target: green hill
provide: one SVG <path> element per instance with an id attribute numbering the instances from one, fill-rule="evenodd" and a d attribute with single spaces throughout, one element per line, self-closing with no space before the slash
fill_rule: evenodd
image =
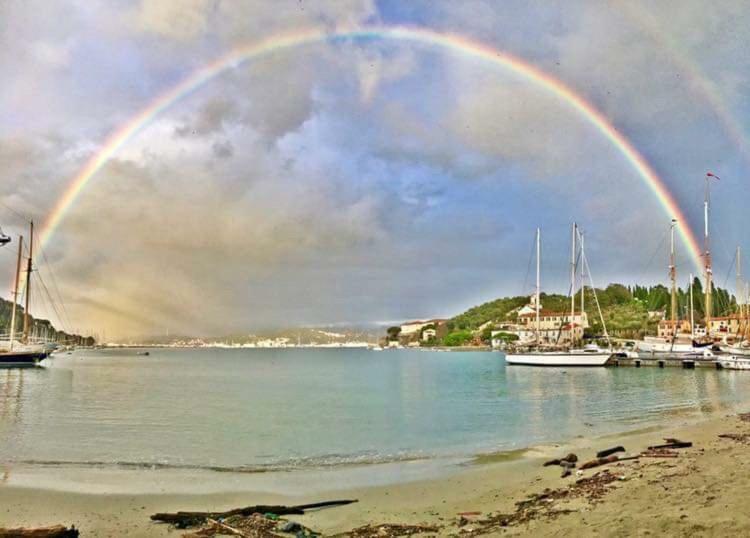
<path id="1" fill-rule="evenodd" d="M 670 293 L 668 288 L 662 285 L 646 286 L 637 285 L 609 284 L 605 289 L 596 289 L 596 294 L 608 332 L 612 336 L 626 338 L 638 338 L 648 334 L 655 334 L 657 321 L 649 318 L 649 311 L 665 311 L 666 317 L 670 317 Z M 463 345 L 469 343 L 489 343 L 491 329 L 497 324 L 516 321 L 517 310 L 530 302 L 528 295 L 496 299 L 474 307 L 448 320 L 445 334 L 438 343 L 444 345 Z M 590 325 L 586 336 L 602 335 L 603 330 L 592 288 L 585 288 L 585 303 Z M 736 310 L 736 300 L 726 289 L 714 288 L 713 299 L 713 315 L 726 315 Z M 541 300 L 544 309 L 560 312 L 568 312 L 570 308 L 570 298 L 562 295 L 542 293 Z M 693 283 L 694 307 L 695 319 L 702 319 L 704 315 L 703 289 L 699 279 L 695 278 Z M 677 292 L 678 317 L 685 318 L 689 315 L 689 292 L 687 286 Z M 575 303 L 577 312 L 580 304 L 580 293 Z"/>

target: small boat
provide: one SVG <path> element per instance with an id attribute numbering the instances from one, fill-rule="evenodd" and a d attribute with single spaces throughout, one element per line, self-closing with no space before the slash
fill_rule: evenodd
<path id="1" fill-rule="evenodd" d="M 150 354 L 150 352 L 148 351 L 140 351 L 142 352 L 138 352 L 137 355 L 142 356 L 149 356 Z"/>
<path id="2" fill-rule="evenodd" d="M 735 370 L 750 370 L 750 356 L 727 355 L 725 356 L 721 356 L 718 361 L 722 368 L 726 369 Z"/>

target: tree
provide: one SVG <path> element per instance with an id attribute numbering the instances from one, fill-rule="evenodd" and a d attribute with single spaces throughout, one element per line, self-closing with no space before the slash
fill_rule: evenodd
<path id="1" fill-rule="evenodd" d="M 399 326 L 392 326 L 387 329 L 387 336 L 389 341 L 397 341 L 399 336 L 401 332 L 401 327 Z"/>

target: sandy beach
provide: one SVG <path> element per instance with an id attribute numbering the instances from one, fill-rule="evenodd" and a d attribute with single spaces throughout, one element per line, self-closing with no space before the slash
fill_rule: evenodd
<path id="1" fill-rule="evenodd" d="M 324 487 L 313 495 L 283 496 L 249 492 L 216 493 L 207 495 L 161 494 L 151 495 L 87 494 L 0 485 L 0 527 L 74 524 L 84 536 L 176 536 L 180 531 L 148 520 L 151 513 L 181 510 L 218 510 L 256 504 L 297 504 L 335 498 L 359 498 L 358 503 L 290 518 L 326 535 L 341 533 L 366 524 L 400 523 L 440 526 L 439 534 L 502 534 L 512 536 L 552 536 L 569 535 L 643 536 L 657 534 L 673 536 L 728 536 L 750 532 L 750 516 L 744 508 L 750 487 L 747 471 L 749 446 L 742 439 L 722 438 L 719 434 L 750 435 L 750 424 L 734 414 L 697 423 L 572 443 L 568 445 L 544 447 L 513 456 L 512 461 L 493 461 L 504 457 L 485 457 L 449 476 L 394 485 L 330 491 Z M 561 467 L 541 465 L 547 460 L 574 451 L 582 462 L 592 459 L 597 450 L 623 444 L 627 454 L 635 454 L 668 437 L 694 442 L 692 448 L 678 449 L 678 458 L 639 458 L 579 472 L 561 479 Z M 517 503 L 546 491 L 544 496 L 514 519 Z M 607 478 L 606 483 L 593 489 L 575 484 L 590 477 Z"/>

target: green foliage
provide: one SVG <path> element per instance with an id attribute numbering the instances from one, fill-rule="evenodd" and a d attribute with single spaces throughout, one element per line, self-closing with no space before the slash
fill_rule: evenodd
<path id="1" fill-rule="evenodd" d="M 84 338 L 78 335 L 71 335 L 64 332 L 56 330 L 49 320 L 35 318 L 30 316 L 32 331 L 36 331 L 40 334 L 48 334 L 50 338 L 55 338 L 59 341 L 69 341 L 72 343 L 79 343 L 82 345 L 94 346 L 95 341 L 92 337 Z M 0 334 L 8 334 L 10 330 L 12 311 L 12 301 L 7 301 L 0 298 Z M 23 325 L 24 308 L 18 304 L 16 314 L 16 327 L 20 338 L 20 332 Z"/>
<path id="2" fill-rule="evenodd" d="M 499 339 L 507 343 L 518 341 L 519 339 L 518 335 L 504 332 L 500 332 L 494 336 L 495 339 Z"/>
<path id="3" fill-rule="evenodd" d="M 455 346 L 460 346 L 469 344 L 473 338 L 473 333 L 469 330 L 459 330 L 450 333 L 446 335 L 443 339 L 443 345 L 452 347 Z"/>
<path id="4" fill-rule="evenodd" d="M 648 286 L 636 285 L 629 287 L 614 282 L 603 289 L 597 289 L 596 294 L 609 334 L 626 338 L 633 338 L 655 333 L 658 320 L 648 320 L 648 311 L 665 311 L 668 318 L 671 305 L 670 289 L 663 285 Z M 497 299 L 472 308 L 448 321 L 447 326 L 451 333 L 442 341 L 446 345 L 460 345 L 446 343 L 447 339 L 454 342 L 458 337 L 454 335 L 475 331 L 487 322 L 495 324 L 515 321 L 514 311 L 529 303 L 528 295 Z M 593 290 L 587 286 L 584 290 L 586 308 L 590 326 L 585 333 L 587 337 L 604 334 L 597 310 Z M 714 288 L 713 299 L 713 315 L 725 315 L 736 310 L 736 302 L 726 289 Z M 566 313 L 570 311 L 570 296 L 542 293 L 541 302 L 545 310 Z M 704 318 L 704 301 L 701 281 L 696 277 L 693 283 L 694 309 L 695 320 Z M 677 292 L 678 318 L 689 319 L 689 295 L 687 287 Z M 484 342 L 490 342 L 492 326 L 483 329 L 479 337 Z M 580 290 L 576 299 L 576 311 L 580 310 Z"/>
<path id="5" fill-rule="evenodd" d="M 508 314 L 512 311 L 521 307 L 529 301 L 527 296 L 516 297 L 497 299 L 472 308 L 461 314 L 451 319 L 448 323 L 448 328 L 450 331 L 457 330 L 475 330 L 480 326 L 489 321 L 499 322 L 508 320 Z"/>
<path id="6" fill-rule="evenodd" d="M 388 327 L 387 332 L 388 340 L 393 341 L 398 340 L 398 338 L 401 332 L 401 330 L 400 326 L 390 326 L 392 327 Z"/>

